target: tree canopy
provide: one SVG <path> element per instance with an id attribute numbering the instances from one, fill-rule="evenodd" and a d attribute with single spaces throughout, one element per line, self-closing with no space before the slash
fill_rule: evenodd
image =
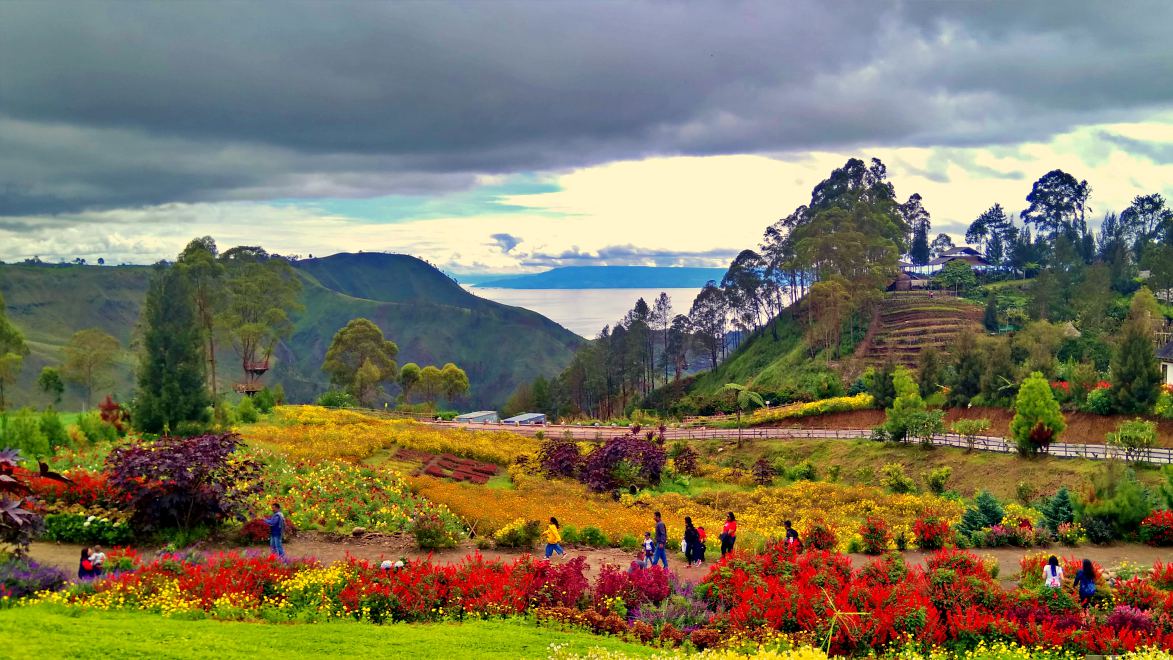
<path id="1" fill-rule="evenodd" d="M 362 405 L 371 406 L 382 393 L 382 384 L 395 379 L 398 373 L 398 367 L 395 359 L 398 354 L 398 346 L 392 341 L 386 340 L 380 328 L 368 319 L 358 318 L 352 320 L 335 334 L 325 357 L 322 368 L 329 376 L 332 384 L 347 391 Z"/>

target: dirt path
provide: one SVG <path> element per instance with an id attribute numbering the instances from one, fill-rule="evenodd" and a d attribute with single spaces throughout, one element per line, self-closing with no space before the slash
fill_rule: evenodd
<path id="1" fill-rule="evenodd" d="M 286 543 L 287 555 L 291 557 L 313 557 L 326 564 L 344 560 L 349 556 L 377 563 L 385 559 L 421 559 L 430 556 L 436 562 L 455 563 L 476 552 L 475 546 L 468 542 L 455 549 L 429 553 L 407 547 L 404 537 L 372 537 L 361 539 L 338 539 L 317 534 L 305 534 Z M 1047 549 L 996 548 L 974 550 L 977 555 L 993 557 L 998 563 L 1000 571 L 999 579 L 1006 586 L 1012 586 L 1019 572 L 1019 562 L 1024 555 L 1039 552 L 1091 559 L 1108 569 L 1126 561 L 1143 566 L 1151 566 L 1156 560 L 1173 561 L 1173 551 L 1133 543 L 1109 546 L 1089 546 L 1078 548 L 1055 547 Z M 59 567 L 72 575 L 77 571 L 81 545 L 36 542 L 32 544 L 31 557 L 40 563 Z M 636 553 L 613 549 L 567 547 L 567 557 L 586 557 L 589 576 L 593 577 L 604 563 L 627 567 Z M 687 568 L 678 552 L 669 558 L 671 571 L 686 582 L 698 582 L 706 575 L 712 563 L 719 558 L 719 553 L 710 552 L 708 566 Z M 485 550 L 480 552 L 486 558 L 510 561 L 525 553 L 519 551 Z M 911 550 L 903 555 L 910 564 L 923 565 L 927 553 Z M 855 566 L 863 566 L 871 557 L 857 554 L 850 555 Z M 209 545 L 204 550 L 225 550 L 229 546 Z M 141 548 L 144 555 L 152 554 L 158 548 Z M 265 552 L 268 546 L 249 546 L 253 550 Z M 539 549 L 530 554 L 541 558 L 543 552 Z"/>

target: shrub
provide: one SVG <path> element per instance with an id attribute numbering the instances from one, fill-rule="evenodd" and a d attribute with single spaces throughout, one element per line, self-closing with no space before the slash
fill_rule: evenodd
<path id="1" fill-rule="evenodd" d="M 569 525 L 563 525 L 560 530 L 560 534 L 564 544 L 569 545 L 580 543 L 580 534 L 576 527 Z"/>
<path id="2" fill-rule="evenodd" d="M 1155 625 L 1151 617 L 1147 612 L 1128 605 L 1118 605 L 1105 620 L 1107 626 L 1117 631 L 1128 630 L 1139 632 L 1151 632 Z"/>
<path id="3" fill-rule="evenodd" d="M 551 437 L 543 440 L 538 450 L 538 461 L 544 475 L 548 477 L 573 477 L 577 474 L 581 461 L 581 456 L 577 442 L 571 438 L 563 437 Z"/>
<path id="4" fill-rule="evenodd" d="M 1086 534 L 1084 529 L 1081 525 L 1074 523 L 1060 523 L 1055 531 L 1058 542 L 1065 546 L 1076 547 L 1087 540 Z"/>
<path id="5" fill-rule="evenodd" d="M 499 530 L 494 535 L 494 540 L 498 546 L 513 548 L 531 548 L 537 540 L 541 534 L 541 526 L 539 522 L 522 518 L 518 518 Z"/>
<path id="6" fill-rule="evenodd" d="M 952 472 L 951 466 L 942 466 L 927 471 L 925 475 L 925 481 L 930 491 L 935 494 L 940 495 L 945 492 L 947 484 Z"/>
<path id="7" fill-rule="evenodd" d="M 441 516 L 432 512 L 426 512 L 418 515 L 412 522 L 411 531 L 419 548 L 425 550 L 431 550 L 451 548 L 456 546 L 460 538 L 459 532 L 451 527 Z"/>
<path id="8" fill-rule="evenodd" d="M 273 408 L 277 405 L 277 398 L 273 391 L 266 387 L 256 393 L 252 400 L 257 411 L 262 414 L 267 414 L 271 413 Z"/>
<path id="9" fill-rule="evenodd" d="M 641 548 L 641 540 L 630 534 L 624 534 L 619 542 L 619 547 L 625 551 L 632 552 Z"/>
<path id="10" fill-rule="evenodd" d="M 135 529 L 152 530 L 171 528 L 189 530 L 199 526 L 213 527 L 245 510 L 247 499 L 260 489 L 261 465 L 254 460 L 235 455 L 242 442 L 235 433 L 184 438 L 165 437 L 153 442 L 138 440 L 114 449 L 105 459 L 110 483 L 127 496 Z"/>
<path id="11" fill-rule="evenodd" d="M 72 441 L 67 430 L 58 413 L 50 407 L 41 414 L 39 425 L 42 433 L 45 437 L 49 445 L 50 453 L 55 453 L 58 448 L 63 447 L 68 447 L 72 445 Z"/>
<path id="12" fill-rule="evenodd" d="M 991 424 L 989 419 L 981 418 L 979 419 L 961 419 L 956 421 L 951 425 L 950 430 L 954 433 L 964 437 L 969 451 L 973 450 L 975 446 L 977 437 L 982 435 L 989 431 Z"/>
<path id="13" fill-rule="evenodd" d="M 858 531 L 861 537 L 862 551 L 867 554 L 874 555 L 882 554 L 888 550 L 892 540 L 891 532 L 886 521 L 879 517 L 868 516 Z"/>
<path id="14" fill-rule="evenodd" d="M 656 443 L 632 434 L 612 438 L 603 445 L 593 450 L 585 459 L 580 478 L 587 486 L 596 491 L 605 491 L 632 486 L 640 487 L 659 484 L 667 453 Z"/>
<path id="15" fill-rule="evenodd" d="M 812 521 L 806 530 L 804 537 L 806 546 L 812 549 L 833 551 L 837 548 L 837 538 L 832 527 L 826 523 L 823 519 L 819 518 Z"/>
<path id="16" fill-rule="evenodd" d="M 317 405 L 326 407 L 337 408 L 352 408 L 357 406 L 357 400 L 349 393 L 342 390 L 330 390 L 320 395 L 317 400 Z"/>
<path id="17" fill-rule="evenodd" d="M 698 453 L 690 447 L 686 446 L 679 451 L 673 459 L 675 471 L 679 474 L 684 475 L 695 475 L 697 471 Z"/>
<path id="18" fill-rule="evenodd" d="M 1103 518 L 1097 517 L 1089 517 L 1082 520 L 1082 525 L 1085 529 L 1085 533 L 1087 538 L 1090 542 L 1099 545 L 1110 544 L 1114 538 L 1112 524 Z"/>
<path id="19" fill-rule="evenodd" d="M 73 543 L 86 545 L 97 544 L 111 546 L 128 544 L 133 538 L 132 528 L 124 521 L 80 513 L 61 513 L 45 515 L 45 537 L 53 541 L 64 543 Z"/>
<path id="20" fill-rule="evenodd" d="M 1106 444 L 1124 452 L 1126 460 L 1136 463 L 1147 461 L 1149 457 L 1149 450 L 1157 444 L 1157 430 L 1154 422 L 1137 418 L 1132 420 L 1122 421 L 1117 427 L 1116 431 L 1106 434 Z"/>
<path id="21" fill-rule="evenodd" d="M 880 482 L 895 494 L 903 494 L 912 493 L 916 490 L 914 481 L 906 475 L 904 468 L 901 464 L 891 463 L 883 466 L 882 471 L 884 475 Z"/>
<path id="22" fill-rule="evenodd" d="M 1097 388 L 1088 393 L 1085 403 L 1083 407 L 1084 411 L 1100 415 L 1107 415 L 1111 413 L 1113 404 L 1113 400 L 1109 390 L 1102 388 Z"/>
<path id="23" fill-rule="evenodd" d="M 80 415 L 77 419 L 77 427 L 90 443 L 112 442 L 118 439 L 119 436 L 116 428 L 102 419 L 99 413 L 95 412 L 91 412 L 86 414 Z"/>
<path id="24" fill-rule="evenodd" d="M 1111 530 L 1110 535 L 1114 538 L 1124 538 L 1138 531 L 1141 522 L 1151 514 L 1152 508 L 1147 494 L 1138 482 L 1131 470 L 1121 468 L 1118 464 L 1103 465 L 1099 472 L 1093 475 L 1094 493 L 1080 506 L 1080 513 L 1089 536 L 1096 543 L 1101 530 L 1093 530 L 1087 519 L 1096 519 L 1108 524 Z"/>
<path id="25" fill-rule="evenodd" d="M 902 366 L 898 366 L 893 376 L 893 383 L 896 392 L 896 396 L 886 414 L 885 428 L 892 440 L 899 441 L 906 441 L 914 427 L 921 421 L 917 414 L 926 412 L 926 406 L 919 393 L 919 389 L 909 370 Z"/>
<path id="26" fill-rule="evenodd" d="M 1015 415 L 1010 424 L 1010 432 L 1020 454 L 1026 456 L 1045 452 L 1051 442 L 1056 441 L 1067 425 L 1047 381 L 1040 372 L 1035 371 L 1022 382 L 1015 403 Z"/>
<path id="27" fill-rule="evenodd" d="M 245 396 L 239 402 L 236 408 L 236 414 L 241 423 L 249 424 L 256 423 L 259 419 L 259 414 L 255 406 L 251 397 Z"/>
<path id="28" fill-rule="evenodd" d="M 914 524 L 914 531 L 917 547 L 923 550 L 937 550 L 942 548 L 951 541 L 952 531 L 947 520 L 936 517 L 917 518 Z"/>
<path id="29" fill-rule="evenodd" d="M 1140 537 L 1146 543 L 1156 546 L 1173 546 L 1173 511 L 1167 510 L 1161 510 L 1153 513 L 1142 521 L 1140 528 Z"/>
<path id="30" fill-rule="evenodd" d="M 20 450 L 24 455 L 31 457 L 41 457 L 50 453 L 50 447 L 49 442 L 42 430 L 39 416 L 30 409 L 26 408 L 19 411 L 8 419 L 4 433 L 2 445 L 8 448 Z"/>
<path id="31" fill-rule="evenodd" d="M 0 556 L 0 596 L 7 596 L 13 598 L 24 598 L 43 591 L 56 591 L 66 586 L 68 582 L 67 576 L 60 570 L 54 567 L 41 565 L 31 559 L 8 556 Z"/>
<path id="32" fill-rule="evenodd" d="M 766 486 L 772 484 L 775 477 L 775 472 L 769 461 L 763 456 L 754 463 L 751 469 L 754 481 L 757 485 Z"/>
<path id="33" fill-rule="evenodd" d="M 808 461 L 804 461 L 787 471 L 787 475 L 791 480 L 798 481 L 816 481 L 818 477 L 816 468 L 812 462 Z"/>
<path id="34" fill-rule="evenodd" d="M 1043 505 L 1042 510 L 1045 525 L 1053 532 L 1058 532 L 1060 525 L 1074 523 L 1074 509 L 1070 494 L 1066 487 L 1061 487 L 1058 492 Z"/>
<path id="35" fill-rule="evenodd" d="M 578 539 L 582 544 L 593 547 L 608 547 L 610 543 L 609 539 L 602 530 L 594 526 L 588 526 L 583 529 Z"/>

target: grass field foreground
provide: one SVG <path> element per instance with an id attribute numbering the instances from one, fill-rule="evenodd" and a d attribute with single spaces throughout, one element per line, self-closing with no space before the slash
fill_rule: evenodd
<path id="1" fill-rule="evenodd" d="M 322 657 L 363 659 L 377 657 L 528 658 L 547 658 L 551 643 L 570 651 L 585 653 L 593 649 L 617 650 L 632 658 L 652 656 L 654 649 L 584 632 L 568 632 L 519 620 L 458 623 L 372 625 L 348 621 L 310 624 L 272 624 L 173 619 L 146 613 L 89 610 L 40 605 L 0 610 L 0 637 L 7 641 L 0 648 L 0 658 L 131 658 L 176 659 L 215 657 L 219 660 L 252 660 L 259 657 Z"/>

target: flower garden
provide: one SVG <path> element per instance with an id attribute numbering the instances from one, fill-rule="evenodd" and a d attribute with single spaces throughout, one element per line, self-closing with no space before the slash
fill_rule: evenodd
<path id="1" fill-rule="evenodd" d="M 486 559 L 469 546 L 446 559 L 419 556 L 397 570 L 386 570 L 357 558 L 325 565 L 309 558 L 284 561 L 253 551 L 111 550 L 104 576 L 76 583 L 30 559 L 0 562 L 0 603 L 248 621 L 422 623 L 518 618 L 556 629 L 586 630 L 658 647 L 664 656 L 702 652 L 713 658 L 748 652 L 762 657 L 885 656 L 914 657 L 1066 657 L 1085 654 L 1159 654 L 1173 649 L 1173 564 L 1159 562 L 1123 575 L 1096 567 L 1100 587 L 1090 609 L 1082 609 L 1070 583 L 1057 590 L 1040 585 L 1045 554 L 1025 556 L 1019 583 L 1010 590 L 998 582 L 998 567 L 965 547 L 1080 545 L 1093 535 L 1064 492 L 1033 506 L 999 501 L 986 493 L 970 501 L 940 489 L 913 493 L 896 470 L 886 470 L 885 487 L 813 480 L 804 467 L 784 478 L 770 466 L 723 467 L 685 446 L 668 448 L 654 433 L 633 433 L 598 442 L 528 438 L 505 432 L 483 433 L 311 407 L 281 407 L 262 421 L 229 434 L 149 441 L 134 438 L 57 453 L 51 462 L 67 483 L 16 466 L 11 473 L 32 491 L 28 502 L 43 519 L 42 540 L 111 546 L 147 545 L 176 522 L 215 529 L 220 544 L 264 542 L 268 528 L 255 517 L 279 501 L 293 529 L 350 537 L 352 530 L 411 538 L 423 549 L 451 548 L 463 540 L 502 553 Z M 556 514 L 566 544 L 637 549 L 654 511 L 663 512 L 672 546 L 679 544 L 684 516 L 709 529 L 711 548 L 728 510 L 738 512 L 738 549 L 690 582 L 658 569 L 586 563 L 582 557 L 552 564 L 528 554 L 543 520 Z M 1157 508 L 1136 523 L 1135 538 L 1158 546 L 1173 544 L 1173 512 Z M 793 521 L 804 545 L 780 545 L 783 518 Z M 899 552 L 913 547 L 928 554 L 923 564 L 909 563 Z M 1079 567 L 1075 556 L 1063 559 L 1069 579 Z M 160 504 L 180 498 L 188 513 Z"/>

